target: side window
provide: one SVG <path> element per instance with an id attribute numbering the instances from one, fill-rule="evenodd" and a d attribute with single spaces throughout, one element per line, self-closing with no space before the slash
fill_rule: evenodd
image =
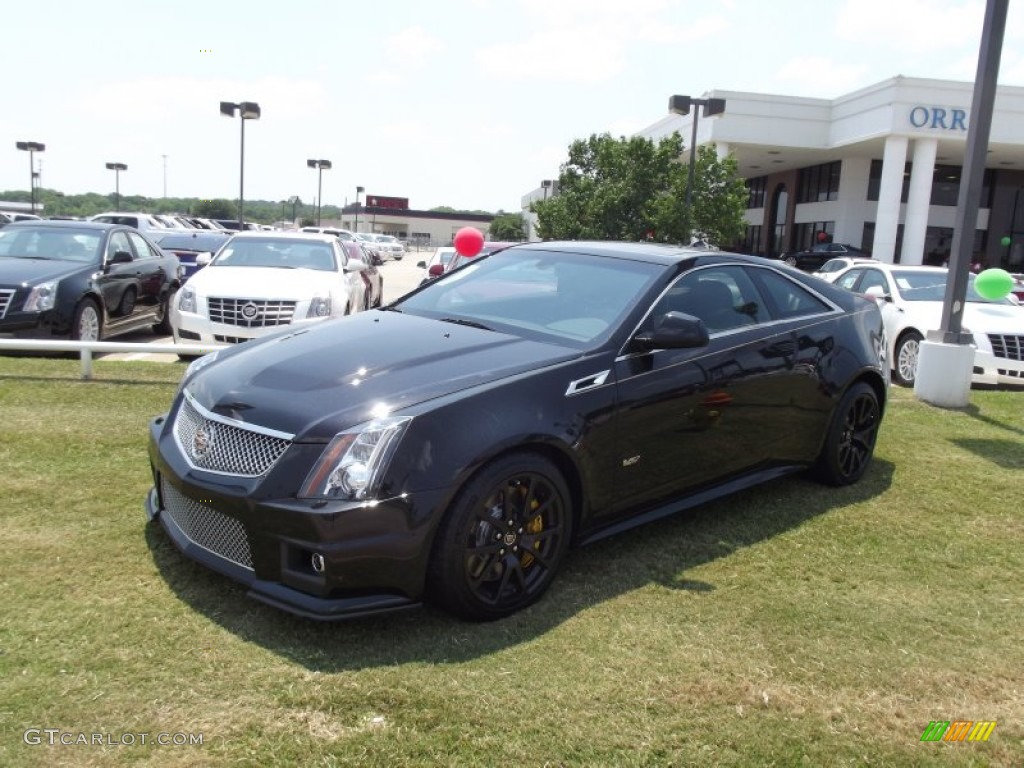
<path id="1" fill-rule="evenodd" d="M 840 287 L 847 290 L 853 290 L 856 283 L 863 273 L 864 269 L 852 269 L 841 277 L 836 280 L 835 284 Z"/>
<path id="2" fill-rule="evenodd" d="M 891 293 L 886 277 L 881 271 L 874 269 L 868 269 L 864 271 L 864 276 L 856 290 L 862 293 L 869 288 L 874 287 L 880 287 L 886 294 Z"/>
<path id="3" fill-rule="evenodd" d="M 743 328 L 767 320 L 769 316 L 760 302 L 760 296 L 744 269 L 737 266 L 727 266 L 698 269 L 688 272 L 676 281 L 655 305 L 650 317 L 656 317 L 671 311 L 677 311 L 697 317 L 704 321 L 709 333 L 713 333 Z"/>
<path id="4" fill-rule="evenodd" d="M 779 319 L 787 319 L 819 314 L 831 311 L 831 307 L 797 282 L 768 269 L 751 269 L 755 279 L 763 290 L 771 306 L 772 314 Z"/>
<path id="5" fill-rule="evenodd" d="M 136 233 L 132 232 L 127 234 L 135 248 L 135 252 L 138 259 L 142 260 L 149 259 L 155 259 L 156 255 L 143 238 Z"/>
<path id="6" fill-rule="evenodd" d="M 131 254 L 132 250 L 125 231 L 116 231 L 111 236 L 108 242 L 107 251 L 107 260 L 109 261 L 117 251 L 123 251 Z"/>

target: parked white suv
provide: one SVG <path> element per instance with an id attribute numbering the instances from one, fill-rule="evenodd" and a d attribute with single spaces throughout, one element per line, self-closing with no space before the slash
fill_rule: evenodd
<path id="1" fill-rule="evenodd" d="M 136 212 L 109 212 L 92 216 L 89 220 L 133 227 L 137 230 L 145 233 L 154 232 L 166 232 L 169 228 L 151 214 Z"/>

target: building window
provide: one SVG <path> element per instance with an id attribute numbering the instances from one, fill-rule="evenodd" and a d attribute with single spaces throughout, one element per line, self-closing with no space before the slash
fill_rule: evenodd
<path id="1" fill-rule="evenodd" d="M 838 200 L 841 165 L 839 161 L 828 163 L 801 169 L 799 173 L 797 203 L 812 203 Z"/>
<path id="2" fill-rule="evenodd" d="M 746 180 L 748 191 L 747 209 L 756 209 L 764 207 L 766 183 L 766 176 Z"/>
<path id="3" fill-rule="evenodd" d="M 756 255 L 763 255 L 763 250 L 761 246 L 761 242 L 763 227 L 760 225 L 748 225 L 746 229 L 745 235 L 740 245 L 740 250 L 746 253 Z"/>
<path id="4" fill-rule="evenodd" d="M 814 245 L 821 242 L 832 242 L 835 230 L 835 221 L 825 221 L 823 222 L 803 223 L 795 225 L 793 246 L 795 250 L 808 250 Z"/>
<path id="5" fill-rule="evenodd" d="M 934 167 L 930 198 L 930 205 L 956 207 L 958 200 L 962 170 L 961 166 L 945 165 L 938 165 Z M 867 199 L 872 202 L 878 200 L 882 169 L 882 160 L 872 160 Z M 994 173 L 992 169 L 985 169 L 983 176 L 982 190 L 979 204 L 980 208 L 991 208 Z M 907 202 L 912 164 L 906 163 L 904 171 L 901 202 Z"/>

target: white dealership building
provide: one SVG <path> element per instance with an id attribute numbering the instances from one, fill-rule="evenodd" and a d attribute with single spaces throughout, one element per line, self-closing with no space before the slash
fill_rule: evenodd
<path id="1" fill-rule="evenodd" d="M 825 233 L 830 239 L 863 248 L 880 260 L 907 264 L 942 263 L 949 257 L 974 86 L 970 83 L 898 76 L 832 100 L 723 90 L 708 91 L 702 98 L 725 99 L 725 111 L 714 116 L 697 115 L 697 146 L 712 144 L 720 155 L 732 154 L 749 189 L 746 238 L 729 246 L 767 256 L 808 247 Z M 989 266 L 1002 266 L 1016 272 L 1024 271 L 1024 87 L 1000 86 L 997 90 L 978 222 L 973 247 L 975 259 Z M 670 114 L 638 133 L 655 140 L 679 131 L 688 154 L 695 109 L 685 116 Z M 539 187 L 523 197 L 523 209 L 534 233 L 535 218 L 528 207 L 551 189 Z"/>

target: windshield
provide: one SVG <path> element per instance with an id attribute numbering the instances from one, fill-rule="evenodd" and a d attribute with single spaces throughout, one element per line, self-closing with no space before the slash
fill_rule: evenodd
<path id="1" fill-rule="evenodd" d="M 504 332 L 584 346 L 606 339 L 664 270 L 661 266 L 641 262 L 546 251 L 534 252 L 513 249 L 479 259 L 442 279 L 430 282 L 424 288 L 393 305 L 401 311 L 453 322 L 469 323 Z"/>
<path id="2" fill-rule="evenodd" d="M 289 269 L 300 268 L 322 271 L 336 271 L 334 249 L 327 243 L 318 241 L 250 238 L 240 239 L 235 238 L 226 243 L 209 266 L 232 267 L 263 267 Z"/>
<path id="3" fill-rule="evenodd" d="M 186 234 L 174 232 L 175 233 L 157 233 L 151 236 L 151 239 L 165 249 L 172 250 L 183 250 L 201 252 L 212 252 L 224 244 L 227 236 L 223 234 L 210 233 L 206 234 L 198 234 L 192 233 Z"/>
<path id="4" fill-rule="evenodd" d="M 22 227 L 10 227 L 0 230 L 0 256 L 15 258 L 68 261 L 87 263 L 99 263 L 100 245 L 103 233 L 95 230 L 79 230 L 70 228 Z"/>
<path id="5" fill-rule="evenodd" d="M 892 271 L 892 276 L 902 298 L 908 301 L 944 301 L 948 273 L 944 271 L 940 272 L 930 272 L 900 271 Z M 975 275 L 970 274 L 966 295 L 966 300 L 970 302 L 996 304 L 1013 304 L 1007 298 L 992 300 L 983 298 L 975 291 L 974 286 Z"/>

